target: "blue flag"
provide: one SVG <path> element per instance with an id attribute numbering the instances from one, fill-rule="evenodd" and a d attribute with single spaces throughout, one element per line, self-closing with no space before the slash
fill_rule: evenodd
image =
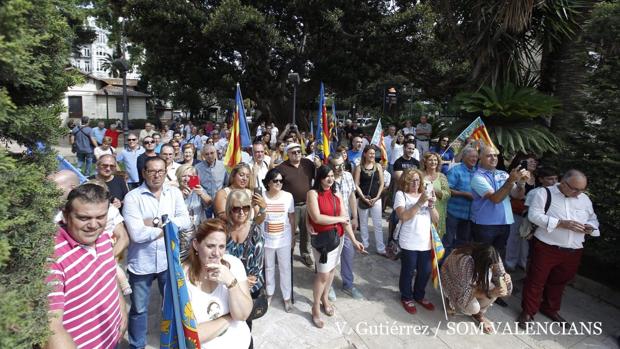
<path id="1" fill-rule="evenodd" d="M 165 224 L 164 229 L 165 233 L 164 235 L 168 265 L 168 277 L 164 288 L 164 292 L 161 323 L 160 330 L 160 348 L 191 349 L 200 348 L 200 343 L 197 330 L 197 322 L 193 313 L 185 280 L 185 275 L 180 260 L 180 255 L 179 234 L 178 227 L 171 221 L 166 221 L 166 217 L 164 217 Z"/>

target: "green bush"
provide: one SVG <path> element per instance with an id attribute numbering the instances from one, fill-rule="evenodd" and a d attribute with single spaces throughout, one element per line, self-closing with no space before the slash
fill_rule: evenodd
<path id="1" fill-rule="evenodd" d="M 78 42 L 86 42 L 75 32 L 86 33 L 80 26 L 84 19 L 83 10 L 76 6 L 76 2 L 65 0 L 9 0 L 0 2 L 0 140 L 36 149 L 35 144 L 38 140 L 49 145 L 58 140 L 62 132 L 59 114 L 64 109 L 61 98 L 68 87 L 79 81 L 79 76 L 67 69 L 71 46 Z M 0 348 L 29 349 L 46 341 L 48 335 L 47 298 L 48 289 L 44 282 L 47 272 L 47 258 L 52 255 L 56 229 L 53 223 L 53 215 L 59 203 L 57 188 L 45 180 L 46 175 L 55 170 L 58 166 L 53 152 L 17 154 L 9 154 L 4 146 L 0 150 L 0 249 L 0 337 Z"/>

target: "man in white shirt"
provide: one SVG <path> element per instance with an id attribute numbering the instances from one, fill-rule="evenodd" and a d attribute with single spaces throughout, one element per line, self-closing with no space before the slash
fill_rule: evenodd
<path id="1" fill-rule="evenodd" d="M 266 175 L 269 169 L 269 165 L 271 162 L 271 158 L 265 154 L 264 145 L 261 140 L 257 138 L 252 146 L 252 159 L 248 162 L 252 170 L 253 175 L 255 176 L 254 180 L 257 186 L 259 186 L 264 193 L 266 190 L 262 182 Z"/>
<path id="2" fill-rule="evenodd" d="M 600 237 L 599 223 L 593 209 L 592 203 L 588 196 L 584 193 L 587 187 L 587 178 L 583 173 L 577 170 L 569 170 L 563 177 L 559 185 L 548 187 L 551 197 L 551 202 L 548 210 L 545 214 L 545 204 L 547 200 L 547 190 L 537 190 L 532 200 L 529 210 L 528 219 L 537 226 L 531 246 L 531 260 L 524 286 L 522 302 L 522 311 L 517 320 L 521 328 L 527 328 L 533 322 L 535 314 L 539 311 L 554 322 L 567 322 L 557 313 L 560 309 L 562 294 L 567 283 L 573 279 L 578 270 L 583 250 L 585 235 Z"/>
<path id="3" fill-rule="evenodd" d="M 153 281 L 157 279 L 160 292 L 163 297 L 163 287 L 166 281 L 167 262 L 161 217 L 166 214 L 169 220 L 175 223 L 181 230 L 189 228 L 191 224 L 188 210 L 185 204 L 182 194 L 179 189 L 165 184 L 166 170 L 166 162 L 158 156 L 146 159 L 143 174 L 145 180 L 143 184 L 128 193 L 125 198 L 123 213 L 130 238 L 127 260 L 128 266 L 129 282 L 133 291 L 131 295 L 131 308 L 129 314 L 129 343 L 131 348 L 142 348 L 146 346 L 146 340 L 148 325 L 148 313 L 151 285 Z"/>

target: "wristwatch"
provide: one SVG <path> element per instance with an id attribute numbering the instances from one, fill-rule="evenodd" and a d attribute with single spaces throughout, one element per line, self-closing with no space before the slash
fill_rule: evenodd
<path id="1" fill-rule="evenodd" d="M 155 227 L 159 227 L 161 222 L 159 218 L 158 217 L 154 217 L 152 223 L 154 228 Z"/>

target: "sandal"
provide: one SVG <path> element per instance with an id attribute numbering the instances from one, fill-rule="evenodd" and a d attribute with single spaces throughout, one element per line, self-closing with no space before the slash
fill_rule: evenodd
<path id="1" fill-rule="evenodd" d="M 321 321 L 320 315 L 315 316 L 313 312 L 311 315 L 313 324 L 319 329 L 324 327 L 324 323 L 322 319 Z"/>
<path id="2" fill-rule="evenodd" d="M 326 306 L 322 303 L 321 302 L 321 306 L 325 315 L 330 316 L 330 317 L 333 316 L 335 311 L 332 305 Z"/>
<path id="3" fill-rule="evenodd" d="M 485 334 L 489 334 L 493 333 L 494 330 L 492 325 L 489 320 L 482 315 L 483 314 L 478 313 L 471 316 L 473 320 L 477 322 L 479 324 L 483 324 L 482 329 Z"/>

